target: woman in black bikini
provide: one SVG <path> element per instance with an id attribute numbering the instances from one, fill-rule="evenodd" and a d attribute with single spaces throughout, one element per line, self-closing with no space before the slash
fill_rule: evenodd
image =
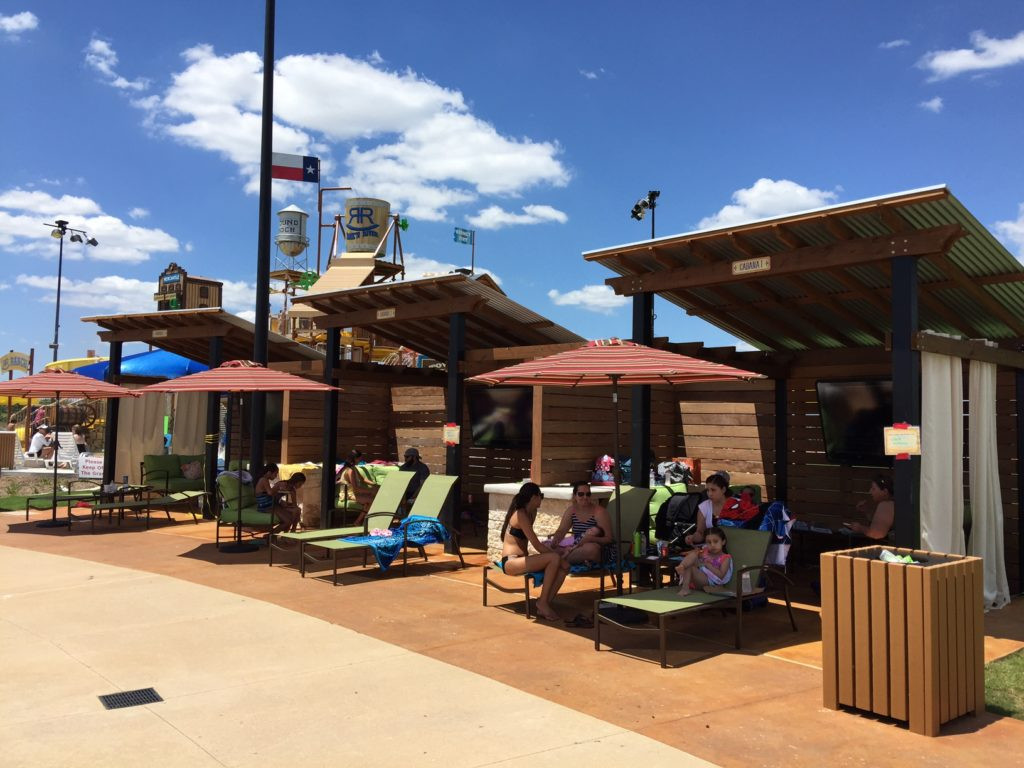
<path id="1" fill-rule="evenodd" d="M 524 484 L 514 497 L 507 513 L 501 533 L 502 547 L 502 562 L 504 573 L 515 576 L 534 571 L 544 571 L 544 580 L 540 596 L 537 601 L 537 613 L 539 617 L 551 621 L 559 621 L 560 617 L 551 606 L 551 602 L 566 577 L 569 565 L 556 550 L 542 543 L 534 531 L 533 524 L 543 496 L 537 484 L 530 482 Z M 538 554 L 528 554 L 528 544 L 532 544 Z"/>

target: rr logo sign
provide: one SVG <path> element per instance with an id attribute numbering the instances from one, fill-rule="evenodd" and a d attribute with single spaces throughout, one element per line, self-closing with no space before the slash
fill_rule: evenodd
<path id="1" fill-rule="evenodd" d="M 374 221 L 374 212 L 373 208 L 366 206 L 354 206 L 348 209 L 347 235 L 347 239 L 356 239 L 369 236 L 379 236 L 379 224 Z"/>

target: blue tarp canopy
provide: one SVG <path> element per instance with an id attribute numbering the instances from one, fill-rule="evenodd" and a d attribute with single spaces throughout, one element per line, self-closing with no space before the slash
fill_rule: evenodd
<path id="1" fill-rule="evenodd" d="M 126 356 L 122 358 L 121 375 L 128 376 L 171 379 L 208 370 L 208 366 L 174 353 L 160 349 Z M 87 365 L 74 369 L 75 373 L 101 380 L 105 378 L 109 365 L 108 361 L 104 361 Z"/>

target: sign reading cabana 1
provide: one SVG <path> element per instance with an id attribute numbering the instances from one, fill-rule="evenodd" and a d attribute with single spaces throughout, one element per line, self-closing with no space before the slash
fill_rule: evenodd
<path id="1" fill-rule="evenodd" d="M 771 270 L 771 257 L 766 256 L 736 261 L 732 262 L 732 274 L 735 276 L 763 272 Z"/>

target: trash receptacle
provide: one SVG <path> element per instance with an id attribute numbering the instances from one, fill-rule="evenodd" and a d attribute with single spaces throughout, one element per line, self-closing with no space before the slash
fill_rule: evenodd
<path id="1" fill-rule="evenodd" d="M 826 708 L 850 707 L 907 722 L 911 731 L 932 736 L 938 735 L 940 725 L 960 716 L 984 710 L 983 617 L 983 574 L 981 558 L 889 547 L 873 546 L 821 554 L 823 674 L 823 701 Z M 916 563 L 886 562 L 878 558 L 884 549 L 898 556 L 911 556 Z"/>

